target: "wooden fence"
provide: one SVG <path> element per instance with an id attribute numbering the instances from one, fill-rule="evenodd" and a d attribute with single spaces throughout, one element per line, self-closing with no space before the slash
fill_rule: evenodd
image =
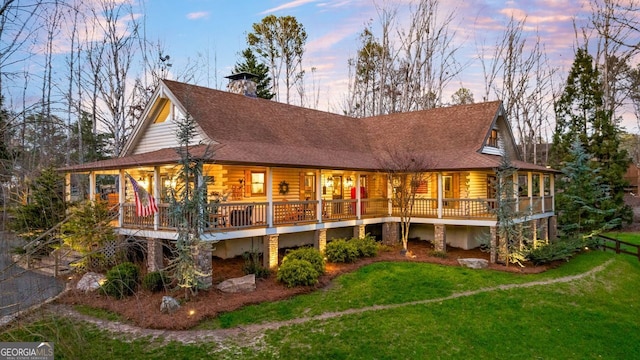
<path id="1" fill-rule="evenodd" d="M 640 245 L 638 245 L 627 242 L 602 235 L 597 235 L 596 237 L 599 241 L 599 247 L 606 251 L 607 249 L 612 250 L 616 252 L 616 254 L 628 254 L 637 257 L 640 262 Z"/>

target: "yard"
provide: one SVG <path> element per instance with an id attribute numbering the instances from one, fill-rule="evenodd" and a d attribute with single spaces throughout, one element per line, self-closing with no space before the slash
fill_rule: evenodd
<path id="1" fill-rule="evenodd" d="M 280 359 L 315 358 L 349 359 L 372 358 L 390 359 L 429 358 L 493 359 L 499 358 L 588 359 L 622 359 L 640 353 L 640 334 L 637 330 L 637 320 L 640 315 L 640 293 L 636 285 L 640 282 L 640 262 L 634 257 L 594 251 L 582 254 L 562 266 L 537 274 L 471 269 L 416 261 L 406 262 L 385 261 L 365 265 L 336 277 L 320 290 L 282 300 L 243 307 L 200 322 L 197 327 L 189 331 L 147 330 L 108 321 L 122 319 L 122 315 L 90 309 L 91 322 L 75 311 L 73 316 L 65 315 L 54 307 L 37 314 L 0 334 L 0 341 L 54 341 L 57 358 L 117 359 L 122 358 L 230 358 Z"/>

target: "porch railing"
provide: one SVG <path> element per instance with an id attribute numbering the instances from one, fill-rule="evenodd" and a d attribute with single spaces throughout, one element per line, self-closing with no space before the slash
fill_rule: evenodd
<path id="1" fill-rule="evenodd" d="M 255 227 L 263 227 L 305 223 L 342 221 L 356 219 L 358 212 L 357 199 L 336 199 L 334 200 L 322 200 L 320 204 L 321 214 L 318 214 L 318 201 L 287 201 L 273 202 L 271 208 L 268 202 L 218 203 L 209 203 L 205 209 L 205 231 L 223 231 Z M 442 199 L 442 205 L 439 210 L 438 199 L 415 199 L 412 215 L 413 218 L 450 218 L 481 219 L 494 218 L 498 204 L 496 199 Z M 360 199 L 360 218 L 372 218 L 390 216 L 390 204 L 392 216 L 400 216 L 400 208 L 391 200 L 384 198 Z M 123 226 L 129 228 L 154 229 L 154 216 L 137 217 L 134 203 L 126 203 L 121 206 Z M 517 209 L 521 211 L 532 210 L 533 213 L 550 212 L 553 208 L 553 196 L 518 198 Z M 169 214 L 169 204 L 158 204 L 158 230 L 172 230 L 176 227 Z M 516 210 L 516 202 L 514 198 L 511 206 Z"/>
<path id="2" fill-rule="evenodd" d="M 357 217 L 356 213 L 357 199 L 336 199 L 334 200 L 323 200 L 322 212 L 322 216 L 323 220 L 336 220 L 334 221 L 354 219 Z"/>
<path id="3" fill-rule="evenodd" d="M 294 224 L 304 222 L 313 222 L 317 221 L 317 207 L 318 201 L 282 201 L 282 202 L 273 202 L 273 225 Z"/>
<path id="4" fill-rule="evenodd" d="M 494 199 L 443 199 L 442 217 L 461 218 L 491 218 L 495 216 L 495 212 L 494 210 L 497 206 L 497 201 Z"/>

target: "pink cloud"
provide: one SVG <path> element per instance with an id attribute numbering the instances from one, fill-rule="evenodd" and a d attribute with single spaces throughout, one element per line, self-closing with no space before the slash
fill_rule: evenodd
<path id="1" fill-rule="evenodd" d="M 189 13 L 185 16 L 190 20 L 195 20 L 199 19 L 206 18 L 209 16 L 209 12 L 203 11 L 199 12 L 195 12 Z"/>

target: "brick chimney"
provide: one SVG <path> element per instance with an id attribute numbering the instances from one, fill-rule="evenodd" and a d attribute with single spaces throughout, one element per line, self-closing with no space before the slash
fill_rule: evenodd
<path id="1" fill-rule="evenodd" d="M 240 73 L 234 74 L 225 77 L 230 80 L 227 86 L 227 90 L 233 93 L 242 94 L 249 97 L 257 97 L 257 85 L 255 81 L 258 77 L 257 75 L 246 72 L 242 72 Z"/>

